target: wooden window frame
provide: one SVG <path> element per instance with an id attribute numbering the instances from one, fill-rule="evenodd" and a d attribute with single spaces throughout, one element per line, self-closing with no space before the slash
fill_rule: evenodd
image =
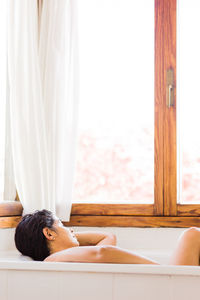
<path id="1" fill-rule="evenodd" d="M 21 219 L 22 211 L 23 208 L 22 207 L 21 203 L 18 201 L 1 201 L 0 204 L 0 228 L 7 228 L 16 227 L 16 226 Z"/>
<path id="2" fill-rule="evenodd" d="M 154 168 L 155 172 L 154 179 L 154 196 L 155 194 L 154 204 L 73 204 L 70 222 L 65 222 L 66 225 L 97 226 L 117 226 L 158 227 L 182 227 L 199 226 L 200 222 L 200 205 L 182 204 L 177 204 L 177 153 L 176 130 L 176 10 L 177 0 L 155 0 L 155 90 L 155 109 L 154 113 L 155 125 L 154 138 L 155 136 L 154 149 Z M 174 104 L 173 108 L 166 107 L 166 70 L 170 68 L 174 69 Z"/>
<path id="3" fill-rule="evenodd" d="M 155 126 L 154 137 L 155 135 L 154 150 L 154 196 L 155 194 L 154 204 L 95 204 L 73 203 L 72 208 L 70 222 L 62 222 L 68 226 L 102 226 L 131 227 L 182 227 L 199 226 L 200 222 L 200 205 L 182 204 L 177 204 L 177 166 L 176 162 L 177 158 L 176 127 L 176 0 L 155 0 L 155 90 L 155 109 L 154 114 Z M 0 227 L 15 227 L 21 218 L 22 208 L 20 202 L 15 201 L 12 203 L 0 203 Z M 175 82 L 175 102 L 173 108 L 166 107 L 166 70 L 173 67 Z M 38 0 L 41 4 L 43 0 Z"/>

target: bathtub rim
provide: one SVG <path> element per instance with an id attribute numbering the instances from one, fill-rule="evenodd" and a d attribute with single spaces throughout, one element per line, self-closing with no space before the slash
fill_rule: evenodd
<path id="1" fill-rule="evenodd" d="M 68 272 L 78 272 L 101 273 L 111 273 L 132 274 L 136 274 L 167 275 L 200 276 L 200 266 L 182 266 L 160 265 L 146 265 L 142 264 L 138 265 L 132 264 L 115 264 L 91 263 L 57 262 L 44 262 L 30 261 L 0 260 L 0 270 L 37 271 L 45 271 Z"/>

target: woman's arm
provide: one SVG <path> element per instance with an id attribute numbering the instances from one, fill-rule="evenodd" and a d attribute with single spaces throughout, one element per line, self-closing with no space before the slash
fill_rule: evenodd
<path id="1" fill-rule="evenodd" d="M 158 264 L 156 262 L 142 256 L 136 254 L 131 251 L 127 250 L 114 246 L 89 246 L 87 247 L 75 247 L 55 253 L 46 258 L 45 261 L 53 262 L 57 261 L 58 262 L 75 262 L 96 263 L 110 263 L 133 264 Z"/>
<path id="2" fill-rule="evenodd" d="M 79 242 L 80 246 L 88 246 L 107 245 L 116 245 L 116 237 L 115 235 L 111 233 L 99 232 L 87 231 L 89 232 L 78 232 L 73 234 L 75 234 L 77 239 Z"/>
<path id="3" fill-rule="evenodd" d="M 117 247 L 113 246 L 102 246 L 100 251 L 101 253 L 99 260 L 99 262 L 104 263 L 114 263 L 133 264 L 158 264 L 158 263 L 143 256 L 136 254 L 132 251 Z"/>

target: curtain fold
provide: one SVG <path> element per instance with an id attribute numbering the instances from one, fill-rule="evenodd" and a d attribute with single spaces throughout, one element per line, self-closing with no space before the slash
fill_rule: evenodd
<path id="1" fill-rule="evenodd" d="M 25 213 L 44 208 L 51 210 L 64 220 L 69 220 L 71 208 L 71 203 L 74 174 L 77 123 L 78 107 L 78 61 L 76 15 L 76 0 L 52 0 L 44 1 L 39 22 L 37 1 L 28 0 L 9 0 L 8 60 L 8 67 L 10 90 L 10 117 L 12 153 L 16 187 Z"/>
<path id="2" fill-rule="evenodd" d="M 16 189 L 14 175 L 13 165 L 12 148 L 11 138 L 10 119 L 10 92 L 8 76 L 8 68 L 7 71 L 7 84 L 6 105 L 6 109 L 5 116 L 6 120 L 5 125 L 5 140 L 4 138 L 5 143 L 4 168 L 4 190 L 3 199 L 6 200 L 15 200 L 16 196 Z"/>
<path id="3" fill-rule="evenodd" d="M 4 192 L 5 178 L 4 173 L 5 173 L 4 169 L 5 165 L 4 163 L 5 151 L 5 125 L 6 103 L 6 96 L 7 92 L 6 79 L 6 75 L 7 51 L 6 47 L 7 37 L 6 27 L 7 19 L 7 4 L 6 0 L 2 0 L 1 2 L 0 19 L 0 35 L 1 39 L 0 56 L 0 109 L 0 162 L 0 201 L 2 201 L 4 196 Z"/>

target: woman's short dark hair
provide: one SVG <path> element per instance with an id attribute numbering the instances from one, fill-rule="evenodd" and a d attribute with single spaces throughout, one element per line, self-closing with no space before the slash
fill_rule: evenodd
<path id="1" fill-rule="evenodd" d="M 43 228 L 47 227 L 53 230 L 53 225 L 54 221 L 53 214 L 49 211 L 44 209 L 38 212 L 38 210 L 31 214 L 27 214 L 22 217 L 22 219 L 16 228 L 15 233 L 15 243 L 16 247 L 23 255 L 28 256 L 35 260 L 39 261 L 43 261 L 46 257 L 50 255 L 50 252 L 48 247 L 46 238 L 43 233 Z"/>

